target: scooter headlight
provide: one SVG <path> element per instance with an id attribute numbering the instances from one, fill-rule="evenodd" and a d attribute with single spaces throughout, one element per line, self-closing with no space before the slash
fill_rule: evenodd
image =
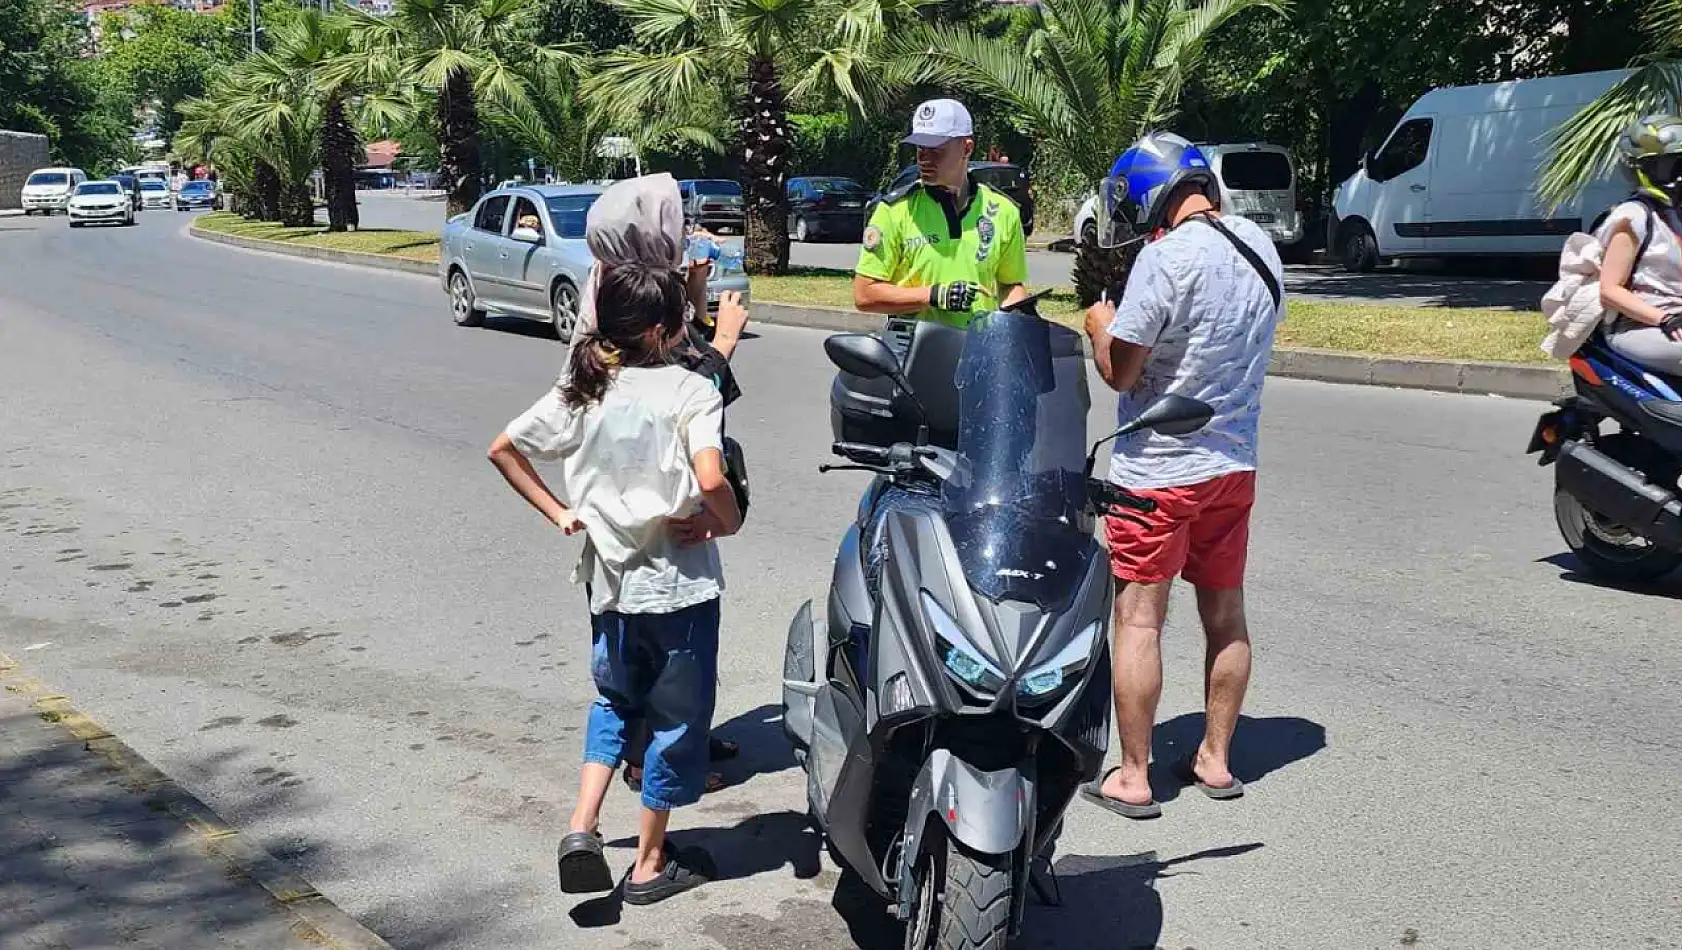
<path id="1" fill-rule="evenodd" d="M 1056 694 L 1086 666 L 1092 654 L 1094 643 L 1101 627 L 1101 622 L 1094 622 L 1081 630 L 1053 656 L 1030 670 L 1017 682 L 1018 697 L 1029 700 L 1041 700 Z"/>
<path id="2" fill-rule="evenodd" d="M 990 693 L 995 693 L 1004 686 L 1005 675 L 972 641 L 957 622 L 930 594 L 925 591 L 920 595 L 925 612 L 937 636 L 940 655 L 946 671 L 961 684 L 973 690 Z"/>

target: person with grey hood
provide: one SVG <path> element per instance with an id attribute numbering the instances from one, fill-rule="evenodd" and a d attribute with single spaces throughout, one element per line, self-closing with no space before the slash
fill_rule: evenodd
<path id="1" fill-rule="evenodd" d="M 579 337 L 596 332 L 598 292 L 603 277 L 615 266 L 637 264 L 679 270 L 683 263 L 685 240 L 682 202 L 675 178 L 662 173 L 619 181 L 608 187 L 589 209 L 586 220 L 586 242 L 595 260 L 582 291 L 577 329 Z M 706 312 L 706 290 L 710 261 L 691 262 L 686 279 L 688 339 L 673 353 L 681 364 L 710 380 L 719 391 L 725 408 L 741 396 L 729 364 L 749 316 L 735 293 L 727 293 L 721 301 L 714 339 L 706 342 L 695 325 L 693 315 Z M 640 793 L 642 776 L 641 754 L 646 741 L 645 724 L 637 723 L 623 774 L 626 785 Z M 740 752 L 736 744 L 713 736 L 709 742 L 710 759 L 715 762 L 733 758 Z M 707 776 L 706 791 L 716 791 L 724 786 L 723 776 L 713 772 Z"/>

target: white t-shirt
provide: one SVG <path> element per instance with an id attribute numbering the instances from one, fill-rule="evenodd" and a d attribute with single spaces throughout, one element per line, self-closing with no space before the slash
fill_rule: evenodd
<path id="1" fill-rule="evenodd" d="M 1682 312 L 1682 245 L 1677 236 L 1678 220 L 1674 211 L 1660 212 L 1654 208 L 1651 213 L 1653 233 L 1645 252 L 1636 263 L 1630 288 L 1646 302 L 1667 313 Z M 1641 202 L 1627 201 L 1613 208 L 1596 236 L 1604 246 L 1618 224 L 1626 224 L 1639 245 L 1648 232 L 1649 211 Z M 1626 319 L 1619 324 L 1631 324 Z"/>
<path id="2" fill-rule="evenodd" d="M 1140 380 L 1118 403 L 1118 420 L 1125 425 L 1155 398 L 1170 391 L 1209 403 L 1215 411 L 1209 423 L 1196 433 L 1180 437 L 1143 432 L 1116 441 L 1109 480 L 1124 487 L 1146 489 L 1185 486 L 1256 468 L 1261 393 L 1281 310 L 1255 268 L 1215 228 L 1204 222 L 1188 220 L 1140 252 L 1108 332 L 1115 338 L 1151 349 Z M 1222 216 L 1219 221 L 1260 256 L 1282 288 L 1283 266 L 1270 238 L 1254 223 L 1238 216 Z"/>
<path id="3" fill-rule="evenodd" d="M 692 460 L 703 449 L 721 449 L 723 410 L 720 394 L 708 381 L 680 366 L 621 368 L 599 403 L 575 409 L 564 404 L 559 384 L 507 427 L 507 435 L 524 455 L 535 460 L 560 460 L 562 473 L 551 489 L 585 526 L 587 539 L 573 580 L 590 583 L 592 613 L 670 613 L 718 597 L 723 589 L 721 563 L 714 542 L 682 547 L 667 536 L 667 520 L 697 514 L 702 499 Z"/>

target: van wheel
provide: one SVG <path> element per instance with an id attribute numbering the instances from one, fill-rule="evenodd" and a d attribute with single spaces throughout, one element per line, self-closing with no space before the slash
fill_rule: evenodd
<path id="1" fill-rule="evenodd" d="M 1370 229 L 1365 224 L 1354 224 L 1349 226 L 1344 239 L 1342 250 L 1342 258 L 1344 269 L 1351 273 L 1370 273 L 1376 268 L 1379 256 L 1376 240 Z"/>

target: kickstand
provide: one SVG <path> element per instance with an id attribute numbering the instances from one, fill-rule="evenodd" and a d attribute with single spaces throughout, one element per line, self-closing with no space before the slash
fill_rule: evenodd
<path id="1" fill-rule="evenodd" d="M 1048 906 L 1059 907 L 1063 904 L 1057 872 L 1048 859 L 1039 856 L 1030 865 L 1029 882 L 1039 900 Z"/>

